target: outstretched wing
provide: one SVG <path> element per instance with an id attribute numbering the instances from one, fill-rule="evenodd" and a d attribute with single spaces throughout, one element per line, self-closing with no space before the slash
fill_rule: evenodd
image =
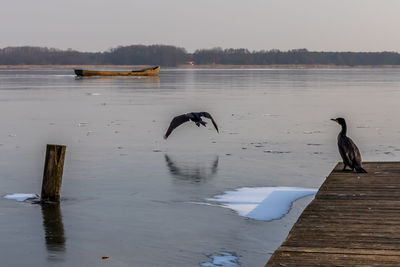
<path id="1" fill-rule="evenodd" d="M 168 137 L 172 132 L 172 131 L 180 125 L 188 121 L 189 121 L 189 117 L 185 114 L 181 115 L 180 115 L 173 118 L 167 131 L 164 136 L 164 139 L 167 139 Z"/>
<path id="2" fill-rule="evenodd" d="M 199 115 L 209 119 L 211 120 L 217 132 L 219 133 L 218 127 L 212 116 L 207 112 L 199 112 Z"/>

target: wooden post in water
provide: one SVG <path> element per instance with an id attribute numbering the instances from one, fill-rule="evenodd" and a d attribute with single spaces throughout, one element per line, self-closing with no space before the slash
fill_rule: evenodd
<path id="1" fill-rule="evenodd" d="M 66 146 L 60 145 L 56 145 L 48 144 L 46 150 L 46 155 L 44 169 L 42 185 L 41 196 L 41 201 L 47 201 L 60 202 L 60 193 L 61 189 L 64 160 L 65 156 Z"/>

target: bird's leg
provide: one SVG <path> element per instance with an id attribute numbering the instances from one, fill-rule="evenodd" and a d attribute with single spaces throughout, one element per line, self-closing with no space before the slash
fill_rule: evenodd
<path id="1" fill-rule="evenodd" d="M 344 162 L 344 166 L 342 170 L 343 171 L 345 171 L 347 166 Z"/>

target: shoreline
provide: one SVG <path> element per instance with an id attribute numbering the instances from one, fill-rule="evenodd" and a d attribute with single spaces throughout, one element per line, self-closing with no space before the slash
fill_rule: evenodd
<path id="1" fill-rule="evenodd" d="M 308 69 L 312 68 L 319 69 L 333 69 L 354 68 L 354 69 L 361 68 L 400 68 L 400 65 L 360 65 L 350 66 L 346 65 L 316 64 L 282 64 L 260 65 L 243 65 L 221 64 L 205 64 L 203 65 L 180 65 L 176 68 L 195 69 L 203 69 L 207 68 L 214 69 L 252 69 L 256 68 L 263 69 Z"/>
<path id="2" fill-rule="evenodd" d="M 165 67 L 161 66 L 161 68 L 167 69 L 171 68 L 174 69 L 367 69 L 376 68 L 395 69 L 400 68 L 400 65 L 357 65 L 353 66 L 343 65 L 334 65 L 312 64 L 302 64 L 262 65 L 243 65 L 221 64 L 188 65 L 184 64 L 173 67 Z M 0 65 L 0 69 L 38 69 L 49 68 L 58 69 L 69 68 L 73 69 L 78 68 L 143 68 L 148 67 L 153 65 L 111 65 L 107 64 L 105 65 Z"/>

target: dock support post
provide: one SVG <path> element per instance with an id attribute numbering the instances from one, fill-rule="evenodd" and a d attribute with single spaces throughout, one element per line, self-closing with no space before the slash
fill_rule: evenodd
<path id="1" fill-rule="evenodd" d="M 46 149 L 46 153 L 44 169 L 42 185 L 41 196 L 41 202 L 45 201 L 60 202 L 60 193 L 61 189 L 64 160 L 65 156 L 66 146 L 60 145 L 56 145 L 48 144 Z"/>

